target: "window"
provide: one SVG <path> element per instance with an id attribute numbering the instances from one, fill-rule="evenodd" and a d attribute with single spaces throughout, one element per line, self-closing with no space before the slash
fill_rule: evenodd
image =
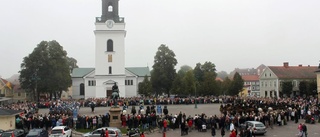
<path id="1" fill-rule="evenodd" d="M 21 94 L 22 93 L 18 92 L 18 96 L 21 96 Z"/>
<path id="2" fill-rule="evenodd" d="M 276 87 L 276 81 L 274 81 L 274 87 Z"/>
<path id="3" fill-rule="evenodd" d="M 89 80 L 88 82 L 88 86 L 96 86 L 96 81 L 94 80 Z"/>
<path id="4" fill-rule="evenodd" d="M 114 6 L 110 5 L 108 7 L 108 12 L 113 12 L 113 7 Z"/>
<path id="5" fill-rule="evenodd" d="M 113 67 L 109 66 L 109 74 L 112 74 L 112 68 Z"/>
<path id="6" fill-rule="evenodd" d="M 108 55 L 108 62 L 112 62 L 112 55 Z"/>
<path id="7" fill-rule="evenodd" d="M 270 81 L 269 84 L 270 87 L 272 87 L 272 81 Z"/>
<path id="8" fill-rule="evenodd" d="M 107 42 L 107 52 L 112 52 L 113 50 L 113 41 L 109 39 Z"/>
<path id="9" fill-rule="evenodd" d="M 265 91 L 265 97 L 267 97 L 267 91 Z"/>
<path id="10" fill-rule="evenodd" d="M 81 83 L 80 86 L 80 95 L 84 95 L 85 93 L 85 88 L 83 83 Z"/>
<path id="11" fill-rule="evenodd" d="M 125 85 L 133 85 L 133 80 L 125 80 Z"/>
<path id="12" fill-rule="evenodd" d="M 265 86 L 264 85 L 263 81 L 262 83 L 261 81 L 261 87 Z"/>
<path id="13" fill-rule="evenodd" d="M 271 74 L 270 72 L 270 76 L 271 78 Z"/>

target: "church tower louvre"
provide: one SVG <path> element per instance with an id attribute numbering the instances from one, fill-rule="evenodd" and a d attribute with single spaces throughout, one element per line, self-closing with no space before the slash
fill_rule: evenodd
<path id="1" fill-rule="evenodd" d="M 125 43 L 126 30 L 125 29 L 125 22 L 123 17 L 119 17 L 119 0 L 102 0 L 102 14 L 100 17 L 96 17 L 94 35 L 95 33 L 95 72 L 94 76 L 96 81 L 95 93 L 92 93 L 92 96 L 99 97 L 103 97 L 110 96 L 112 92 L 112 87 L 114 83 L 118 83 L 120 98 L 125 96 Z"/>

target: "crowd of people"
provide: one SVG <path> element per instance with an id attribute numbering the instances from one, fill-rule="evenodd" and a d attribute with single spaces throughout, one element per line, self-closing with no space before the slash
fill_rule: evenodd
<path id="1" fill-rule="evenodd" d="M 287 125 L 289 120 L 300 123 L 298 129 L 300 135 L 306 136 L 307 130 L 305 123 L 319 122 L 319 101 L 315 98 L 281 98 L 283 99 L 247 97 L 245 98 L 237 97 L 209 97 L 187 98 L 180 97 L 172 98 L 167 97 L 155 98 L 140 98 L 122 98 L 118 101 L 123 110 L 121 116 L 121 125 L 130 129 L 135 128 L 141 128 L 142 130 L 151 132 L 157 128 L 164 132 L 171 130 L 180 129 L 182 136 L 194 131 L 206 132 L 209 128 L 213 137 L 217 134 L 216 130 L 220 129 L 221 137 L 229 134 L 225 132 L 230 132 L 230 137 L 236 137 L 237 135 L 241 137 L 252 137 L 255 130 L 251 127 L 242 128 L 245 121 L 261 121 L 266 127 L 271 129 L 275 126 L 282 126 Z M 106 98 L 100 99 L 92 98 L 85 100 L 48 101 L 37 103 L 29 102 L 13 103 L 0 106 L 1 108 L 19 110 L 23 111 L 21 114 L 16 116 L 16 124 L 17 128 L 24 128 L 28 129 L 37 128 L 44 128 L 49 129 L 55 126 L 64 125 L 74 128 L 81 129 L 95 129 L 101 127 L 108 127 L 110 122 L 110 117 L 109 113 L 103 114 L 84 115 L 78 114 L 75 120 L 73 110 L 81 109 L 81 107 L 91 107 L 94 113 L 94 107 L 105 106 L 111 106 L 113 102 Z M 219 114 L 199 114 L 192 116 L 182 112 L 175 114 L 170 113 L 166 106 L 173 104 L 193 104 L 197 102 L 198 104 L 205 103 L 221 103 Z M 49 110 L 47 114 L 39 114 L 37 109 L 45 107 Z M 127 107 L 131 107 L 131 112 L 126 111 Z M 164 105 L 163 109 L 157 106 Z"/>

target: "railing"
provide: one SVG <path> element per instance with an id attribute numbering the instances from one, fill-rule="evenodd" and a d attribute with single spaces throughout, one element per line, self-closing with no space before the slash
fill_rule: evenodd
<path id="1" fill-rule="evenodd" d="M 117 19 L 118 18 L 114 19 L 113 19 L 115 23 L 124 23 L 124 17 L 120 17 Z M 96 22 L 104 22 L 107 20 L 104 20 L 100 17 L 96 17 Z"/>

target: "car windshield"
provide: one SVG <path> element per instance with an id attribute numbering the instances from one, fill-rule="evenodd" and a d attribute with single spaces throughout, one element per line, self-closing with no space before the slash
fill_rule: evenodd
<path id="1" fill-rule="evenodd" d="M 262 124 L 255 124 L 255 127 L 264 127 L 264 125 Z"/>
<path id="2" fill-rule="evenodd" d="M 11 137 L 12 133 L 2 133 L 1 137 Z"/>
<path id="3" fill-rule="evenodd" d="M 54 129 L 56 130 L 52 130 L 51 133 L 52 134 L 62 134 L 63 133 L 62 129 Z"/>

